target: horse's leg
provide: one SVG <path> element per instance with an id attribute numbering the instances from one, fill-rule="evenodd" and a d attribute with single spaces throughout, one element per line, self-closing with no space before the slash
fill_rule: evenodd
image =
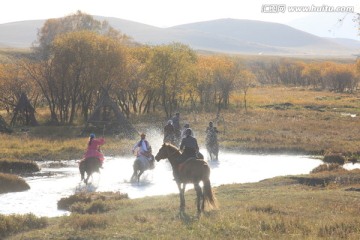
<path id="1" fill-rule="evenodd" d="M 196 192 L 197 198 L 197 210 L 199 215 L 202 212 L 200 211 L 205 209 L 203 209 L 204 202 L 203 197 L 202 190 L 199 184 L 200 183 L 194 183 L 194 188 Z M 200 208 L 200 204 L 201 206 L 202 208 Z"/>
<path id="2" fill-rule="evenodd" d="M 181 185 L 181 183 L 179 182 L 177 182 L 177 184 L 179 192 L 180 208 L 180 213 L 184 212 L 185 206 L 185 200 L 184 193 L 185 189 L 185 185 L 184 183 L 182 188 Z"/>
<path id="3" fill-rule="evenodd" d="M 137 181 L 139 184 L 140 180 L 140 176 L 143 174 L 144 170 L 140 170 L 138 175 L 137 176 Z"/>
<path id="4" fill-rule="evenodd" d="M 84 168 L 84 161 L 81 161 L 79 164 L 79 168 L 81 176 L 81 181 L 84 180 L 85 169 Z"/>
<path id="5" fill-rule="evenodd" d="M 87 171 L 87 176 L 85 180 L 84 178 L 84 182 L 87 186 L 88 182 L 89 178 L 90 178 L 90 175 Z"/>
<path id="6" fill-rule="evenodd" d="M 181 200 L 180 205 L 180 209 L 183 213 L 185 210 L 185 189 L 186 185 L 187 184 L 183 183 L 183 187 L 181 189 L 180 202 Z"/>

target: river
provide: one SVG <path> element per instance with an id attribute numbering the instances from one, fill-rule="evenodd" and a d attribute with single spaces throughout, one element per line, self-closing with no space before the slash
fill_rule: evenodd
<path id="1" fill-rule="evenodd" d="M 64 215 L 68 215 L 69 212 L 57 209 L 57 201 L 64 197 L 67 197 L 79 191 L 118 191 L 122 193 L 127 193 L 130 198 L 139 198 L 147 196 L 164 195 L 178 192 L 177 187 L 173 179 L 171 167 L 167 159 L 156 163 L 155 169 L 146 171 L 141 178 L 140 184 L 129 182 L 132 172 L 133 156 L 123 156 L 119 157 L 106 157 L 101 174 L 95 174 L 91 180 L 93 184 L 86 188 L 80 181 L 80 175 L 78 169 L 78 164 L 76 160 L 62 161 L 67 165 L 55 168 L 50 166 L 49 162 L 39 163 L 41 170 L 39 176 L 27 177 L 24 178 L 30 186 L 30 190 L 23 192 L 0 194 L 0 214 L 18 214 L 33 213 L 38 216 L 45 216 L 52 217 Z M 287 155 L 252 155 L 220 152 L 219 156 L 220 160 L 216 163 L 209 163 L 211 170 L 211 181 L 213 188 L 223 184 L 256 182 L 261 180 L 278 176 L 306 174 L 323 162 L 309 156 Z M 189 184 L 187 189 L 193 188 Z M 206 152 L 203 148 L 202 152 Z"/>

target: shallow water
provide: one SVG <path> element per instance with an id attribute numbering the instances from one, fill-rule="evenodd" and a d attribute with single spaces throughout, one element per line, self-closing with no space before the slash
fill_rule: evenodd
<path id="1" fill-rule="evenodd" d="M 130 198 L 139 198 L 147 196 L 164 195 L 178 192 L 177 187 L 173 179 L 171 166 L 167 159 L 156 162 L 156 166 L 154 170 L 146 171 L 141 178 L 140 184 L 129 182 L 132 172 L 133 156 L 126 157 L 107 157 L 104 163 L 104 167 L 101 171 L 101 174 L 95 174 L 91 180 L 93 184 L 87 188 L 80 181 L 80 176 L 77 161 L 67 161 L 68 166 L 59 168 L 50 168 L 43 164 L 41 172 L 45 176 L 24 178 L 30 186 L 30 190 L 22 192 L 2 194 L 0 196 L 0 214 L 22 214 L 31 212 L 38 216 L 59 216 L 70 213 L 66 211 L 61 211 L 57 209 L 57 201 L 64 197 L 67 197 L 79 191 L 118 191 L 128 194 Z M 218 186 L 223 184 L 255 182 L 268 178 L 287 175 L 307 174 L 314 168 L 321 164 L 322 162 L 307 156 L 273 155 L 250 155 L 220 152 L 220 159 L 218 163 L 208 163 L 211 167 L 211 180 L 212 186 Z M 186 189 L 193 188 L 189 184 Z"/>

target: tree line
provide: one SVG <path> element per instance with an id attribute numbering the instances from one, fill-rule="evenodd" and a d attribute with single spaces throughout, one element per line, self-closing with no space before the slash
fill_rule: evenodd
<path id="1" fill-rule="evenodd" d="M 133 114 L 145 114 L 156 111 L 162 111 L 166 117 L 170 117 L 174 112 L 183 109 L 202 111 L 218 111 L 229 108 L 232 94 L 243 94 L 243 106 L 247 108 L 246 97 L 249 89 L 259 84 L 282 84 L 342 92 L 351 92 L 356 90 L 359 82 L 360 62 L 346 64 L 331 62 L 307 62 L 290 58 L 246 59 L 237 56 L 201 54 L 197 53 L 186 45 L 175 42 L 167 45 L 151 46 L 138 44 L 129 37 L 114 29 L 105 22 L 101 22 L 84 13 L 79 12 L 63 18 L 47 20 L 39 32 L 30 55 L 10 62 L 0 64 L 0 106 L 11 110 L 16 104 L 22 93 L 26 93 L 34 107 L 47 107 L 50 113 L 50 122 L 58 124 L 72 124 L 78 117 L 86 121 L 102 91 L 108 91 L 126 116 Z"/>

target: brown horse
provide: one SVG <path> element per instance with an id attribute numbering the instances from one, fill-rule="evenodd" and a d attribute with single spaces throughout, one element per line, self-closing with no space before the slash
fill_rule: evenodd
<path id="1" fill-rule="evenodd" d="M 101 164 L 98 158 L 94 157 L 90 157 L 83 160 L 79 163 L 79 168 L 81 176 L 81 180 L 83 180 L 85 184 L 88 184 L 88 181 L 91 175 L 95 172 L 96 172 L 100 173 L 99 168 L 100 170 Z M 85 177 L 85 171 L 87 175 L 86 179 Z"/>
<path id="2" fill-rule="evenodd" d="M 205 201 L 209 206 L 216 207 L 216 199 L 211 187 L 210 178 L 210 169 L 208 165 L 205 161 L 200 159 L 190 158 L 181 164 L 177 160 L 181 154 L 178 148 L 173 145 L 164 143 L 155 157 L 158 162 L 162 159 L 168 159 L 172 167 L 174 176 L 176 176 L 175 172 L 178 172 L 178 177 L 175 178 L 179 190 L 180 204 L 180 212 L 183 212 L 185 208 L 185 188 L 187 183 L 193 183 L 197 196 L 197 210 L 199 214 L 204 211 L 205 205 Z M 199 184 L 202 180 L 203 184 L 203 188 L 202 190 Z"/>

